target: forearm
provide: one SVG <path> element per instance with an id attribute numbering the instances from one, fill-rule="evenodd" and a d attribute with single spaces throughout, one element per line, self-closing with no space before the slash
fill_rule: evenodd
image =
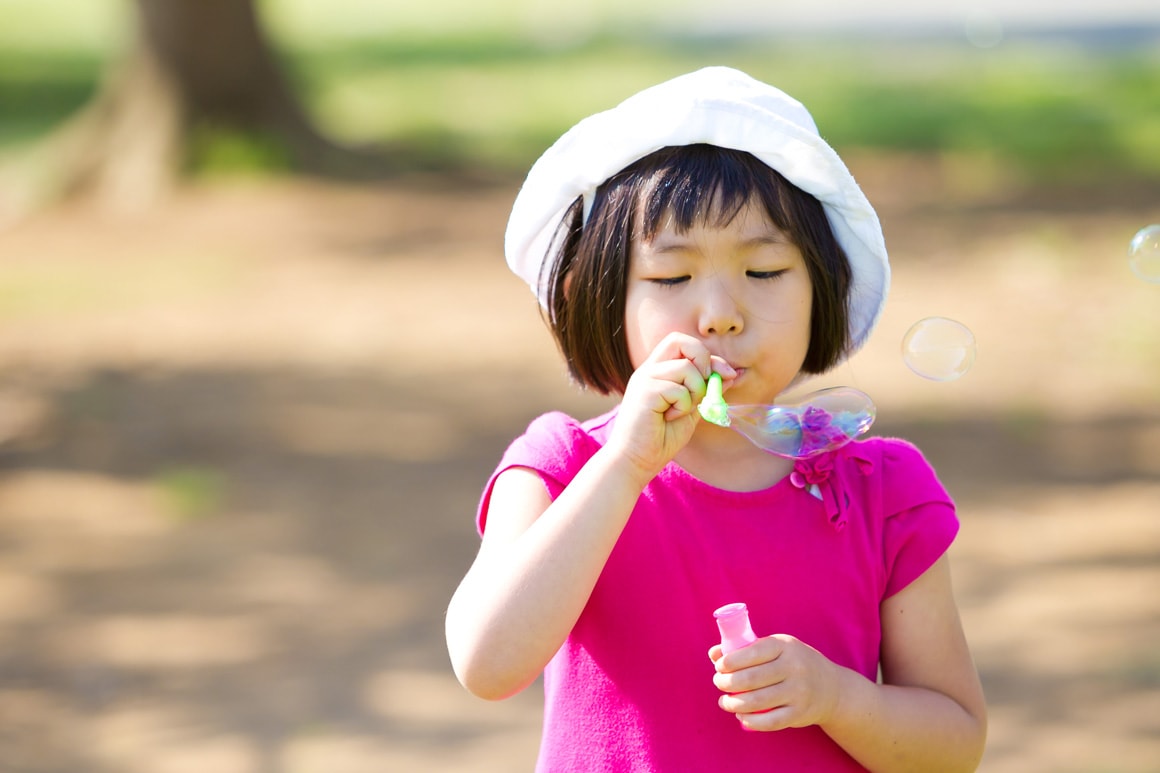
<path id="1" fill-rule="evenodd" d="M 555 501 L 512 543 L 481 554 L 455 593 L 447 613 L 447 637 L 452 661 L 461 682 L 473 693 L 492 700 L 507 697 L 530 685 L 557 651 L 577 621 L 642 490 L 645 479 L 604 448 L 591 459 Z"/>
<path id="2" fill-rule="evenodd" d="M 870 771 L 897 773 L 932 771 L 943 773 L 975 770 L 982 755 L 985 737 L 985 718 L 972 713 L 948 696 L 926 688 L 877 684 L 852 671 L 843 669 L 839 702 L 830 719 L 822 724 L 822 729 L 849 754 Z"/>

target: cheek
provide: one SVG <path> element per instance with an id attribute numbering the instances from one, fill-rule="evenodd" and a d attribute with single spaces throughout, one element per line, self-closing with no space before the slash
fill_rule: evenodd
<path id="1" fill-rule="evenodd" d="M 798 311 L 798 323 L 800 327 L 804 327 L 807 336 L 808 338 L 812 317 L 812 296 L 807 292 L 802 299 Z"/>
<path id="2" fill-rule="evenodd" d="M 797 365 L 800 369 L 810 352 L 812 333 L 812 297 L 807 294 L 801 303 L 796 328 L 799 332 L 798 359 Z"/>
<path id="3" fill-rule="evenodd" d="M 643 329 L 639 322 L 638 317 L 629 309 L 626 313 L 625 328 L 625 335 L 629 359 L 634 370 L 638 368 L 648 356 L 652 349 L 650 342 L 651 336 Z"/>
<path id="4" fill-rule="evenodd" d="M 781 302 L 785 311 L 787 320 L 799 329 L 804 325 L 808 331 L 811 318 L 812 304 L 812 286 L 803 268 L 797 280 L 791 284 L 787 283 Z"/>
<path id="5" fill-rule="evenodd" d="M 811 335 L 812 309 L 812 298 L 807 286 L 805 294 L 799 296 L 800 300 L 795 311 L 794 320 L 794 327 L 799 333 L 803 353 L 808 348 Z"/>
<path id="6" fill-rule="evenodd" d="M 625 317 L 625 329 L 629 358 L 634 369 L 646 360 L 656 346 L 669 333 L 679 329 L 671 315 L 667 313 L 663 304 L 652 298 L 634 298 L 631 293 L 627 299 Z"/>

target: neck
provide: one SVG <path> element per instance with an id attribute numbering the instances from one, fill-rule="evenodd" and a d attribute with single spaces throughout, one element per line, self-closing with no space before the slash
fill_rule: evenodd
<path id="1" fill-rule="evenodd" d="M 771 487 L 792 471 L 793 460 L 766 453 L 732 430 L 702 422 L 689 443 L 677 454 L 674 461 L 689 473 L 705 483 L 722 489 L 734 491 L 756 491 Z"/>

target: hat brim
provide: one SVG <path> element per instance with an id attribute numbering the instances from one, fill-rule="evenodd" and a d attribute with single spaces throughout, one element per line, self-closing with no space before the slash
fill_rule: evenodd
<path id="1" fill-rule="evenodd" d="M 704 143 L 748 152 L 821 201 L 835 237 L 844 250 L 852 268 L 850 308 L 850 355 L 863 345 L 881 315 L 890 281 L 890 267 L 878 216 L 840 157 L 820 136 L 811 116 L 801 103 L 777 89 L 729 67 L 710 67 L 670 80 L 633 95 L 615 108 L 587 117 L 562 136 L 533 165 L 515 201 L 505 237 L 505 253 L 510 268 L 530 285 L 543 305 L 547 296 L 543 267 L 553 239 L 568 208 L 581 196 L 592 194 L 599 185 L 631 163 L 663 147 Z"/>

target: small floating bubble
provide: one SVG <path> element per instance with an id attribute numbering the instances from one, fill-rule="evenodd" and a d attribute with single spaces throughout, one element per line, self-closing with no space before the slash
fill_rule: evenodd
<path id="1" fill-rule="evenodd" d="M 1128 252 L 1129 264 L 1132 271 L 1140 278 L 1151 283 L 1160 283 L 1160 225 L 1149 225 L 1139 231 L 1131 241 Z"/>
<path id="2" fill-rule="evenodd" d="M 931 317 L 918 321 L 907 331 L 902 341 L 902 351 L 904 362 L 917 375 L 936 381 L 951 381 L 959 378 L 969 371 L 974 363 L 976 355 L 975 337 L 968 327 L 957 321 L 941 317 Z"/>

